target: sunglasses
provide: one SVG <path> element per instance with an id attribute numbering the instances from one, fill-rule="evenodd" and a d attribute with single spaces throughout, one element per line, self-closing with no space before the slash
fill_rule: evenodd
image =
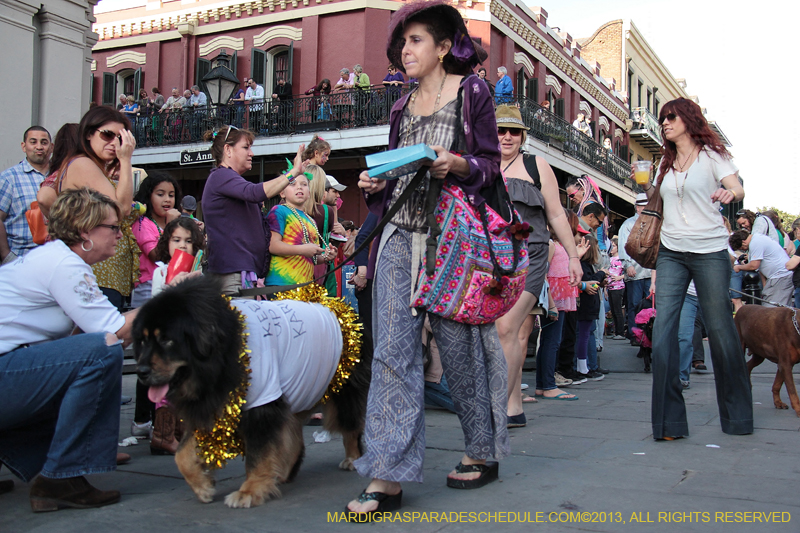
<path id="1" fill-rule="evenodd" d="M 518 128 L 514 128 L 498 127 L 498 135 L 501 136 L 505 135 L 508 131 L 512 136 L 517 137 L 515 136 L 520 136 L 522 132 L 522 130 Z"/>
<path id="2" fill-rule="evenodd" d="M 232 129 L 233 130 L 238 130 L 240 129 L 236 127 L 231 125 L 228 125 L 225 137 L 223 141 L 223 145 L 226 144 L 227 139 Z M 216 137 L 219 133 L 219 131 L 213 133 L 213 137 L 216 138 Z"/>
<path id="3" fill-rule="evenodd" d="M 743 210 L 741 210 L 736 213 L 737 218 L 738 217 L 742 217 L 746 216 L 746 212 Z"/>
<path id="4" fill-rule="evenodd" d="M 102 227 L 111 229 L 115 234 L 119 232 L 122 226 L 118 225 L 98 224 L 97 227 Z"/>
<path id="5" fill-rule="evenodd" d="M 568 198 L 571 199 L 575 198 L 579 191 L 578 191 L 568 194 Z"/>
<path id="6" fill-rule="evenodd" d="M 110 130 L 97 130 L 102 140 L 106 142 L 112 142 L 115 138 L 119 140 L 120 145 L 122 145 L 122 139 L 121 134 L 118 134 Z"/>
<path id="7" fill-rule="evenodd" d="M 671 123 L 675 121 L 677 117 L 677 115 L 673 113 L 670 113 L 666 115 L 659 118 L 659 125 L 663 125 L 664 121 L 667 120 Z"/>

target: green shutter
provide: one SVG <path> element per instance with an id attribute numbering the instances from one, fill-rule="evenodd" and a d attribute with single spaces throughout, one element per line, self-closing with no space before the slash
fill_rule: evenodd
<path id="1" fill-rule="evenodd" d="M 112 73 L 104 72 L 103 76 L 102 101 L 102 105 L 106 105 L 115 106 L 116 102 L 115 94 L 116 90 L 116 76 Z"/>
<path id="2" fill-rule="evenodd" d="M 256 83 L 263 86 L 265 82 L 266 69 L 267 55 L 265 51 L 259 49 L 253 48 L 251 52 L 251 73 L 250 77 L 253 78 Z"/>

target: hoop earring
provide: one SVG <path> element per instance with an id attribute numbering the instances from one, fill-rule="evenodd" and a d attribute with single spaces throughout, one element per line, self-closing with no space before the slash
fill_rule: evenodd
<path id="1" fill-rule="evenodd" d="M 81 244 L 81 249 L 85 252 L 90 252 L 93 248 L 93 241 L 90 239 L 88 239 L 88 242 L 91 244 L 90 248 L 88 249 L 85 248 L 85 244 L 87 241 L 83 241 Z"/>
<path id="2" fill-rule="evenodd" d="M 446 54 L 440 54 L 438 57 L 440 63 L 444 63 L 443 62 L 445 55 Z"/>

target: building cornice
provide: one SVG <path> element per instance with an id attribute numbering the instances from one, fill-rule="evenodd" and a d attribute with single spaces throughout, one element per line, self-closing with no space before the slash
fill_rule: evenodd
<path id="1" fill-rule="evenodd" d="M 574 58 L 570 50 L 568 56 L 565 46 L 558 49 L 538 32 L 543 32 L 551 37 L 557 42 L 564 43 L 563 39 L 549 27 L 537 22 L 537 31 L 496 0 L 492 0 L 490 5 L 492 16 L 492 25 L 500 31 L 510 37 L 521 47 L 544 62 L 549 70 L 560 73 L 562 78 L 574 89 L 597 107 L 605 109 L 619 126 L 624 128 L 629 113 L 621 95 L 613 91 L 611 95 L 605 93 L 598 85 L 608 87 L 606 80 L 591 70 L 591 66 L 580 58 Z"/>
<path id="2" fill-rule="evenodd" d="M 208 6 L 194 7 L 180 10 L 95 23 L 93 29 L 101 37 L 97 49 L 103 49 L 164 40 L 166 31 L 168 38 L 172 38 L 172 30 L 177 30 L 179 23 L 193 21 L 197 27 L 193 35 L 215 33 L 284 21 L 347 11 L 374 8 L 394 11 L 402 7 L 403 3 L 390 0 L 246 0 L 232 0 Z M 110 19 L 109 13 L 100 14 L 102 19 Z M 133 43 L 122 42 L 128 38 L 136 39 Z M 113 45 L 105 45 L 107 41 L 114 41 Z"/>

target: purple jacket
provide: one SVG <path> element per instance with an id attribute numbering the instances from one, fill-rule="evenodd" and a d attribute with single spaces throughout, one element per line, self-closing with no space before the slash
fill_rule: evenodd
<path id="1" fill-rule="evenodd" d="M 461 115 L 464 121 L 463 126 L 466 142 L 466 153 L 463 157 L 468 162 L 470 169 L 469 176 L 462 178 L 451 173 L 446 176 L 446 180 L 461 187 L 475 205 L 482 204 L 484 200 L 479 193 L 481 189 L 493 183 L 500 174 L 500 162 L 501 158 L 494 107 L 487 85 L 473 73 L 462 80 L 459 92 L 462 96 L 462 104 Z M 370 211 L 382 219 L 391 201 L 393 188 L 397 185 L 397 180 L 388 180 L 383 191 L 370 195 L 365 193 L 365 198 Z M 403 111 L 411 94 L 408 94 L 396 102 L 391 111 L 390 118 L 389 150 L 397 148 L 400 140 L 400 128 Z M 378 246 L 374 246 L 370 258 L 368 276 L 374 272 Z"/>
<path id="2" fill-rule="evenodd" d="M 218 274 L 246 271 L 263 275 L 267 260 L 267 237 L 263 222 L 259 203 L 267 199 L 262 184 L 249 182 L 230 168 L 219 167 L 212 170 L 205 185 L 202 197 L 202 207 L 209 243 L 209 271 Z"/>

